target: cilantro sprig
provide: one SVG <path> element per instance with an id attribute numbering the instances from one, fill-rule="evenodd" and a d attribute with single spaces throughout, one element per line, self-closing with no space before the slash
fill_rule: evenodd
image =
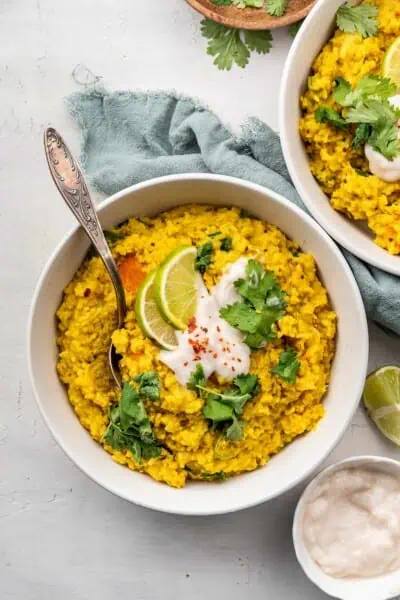
<path id="1" fill-rule="evenodd" d="M 284 351 L 280 354 L 278 363 L 271 369 L 271 373 L 279 375 L 283 379 L 289 383 L 295 383 L 300 367 L 300 362 L 297 356 L 296 350 L 292 348 Z"/>
<path id="2" fill-rule="evenodd" d="M 264 4 L 264 0 L 211 0 L 214 5 L 221 6 L 234 6 L 242 9 L 250 7 L 257 8 L 262 8 Z"/>
<path id="3" fill-rule="evenodd" d="M 336 14 L 336 20 L 338 28 L 345 33 L 358 33 L 364 38 L 376 35 L 378 28 L 378 23 L 377 16 L 379 11 L 377 7 L 371 4 L 365 3 L 357 5 L 352 5 L 348 2 L 345 2 L 338 10 Z"/>
<path id="4" fill-rule="evenodd" d="M 400 110 L 392 105 L 389 100 L 391 96 L 396 95 L 396 86 L 390 79 L 373 74 L 364 76 L 359 82 L 354 90 L 345 79 L 340 77 L 335 80 L 336 86 L 333 92 L 332 98 L 341 109 L 341 114 L 337 111 L 330 107 L 324 106 L 319 107 L 315 113 L 316 120 L 322 123 L 327 123 L 341 129 L 353 129 L 354 135 L 351 146 L 357 148 L 364 144 L 369 143 L 377 151 L 390 160 L 400 153 L 400 146 L 397 138 L 398 132 L 397 123 L 400 118 Z"/>
<path id="5" fill-rule="evenodd" d="M 109 411 L 110 421 L 101 441 L 117 450 L 130 451 L 138 463 L 143 459 L 147 460 L 161 455 L 161 448 L 156 439 L 141 396 L 147 397 L 152 400 L 159 399 L 159 386 L 154 373 L 149 372 L 135 378 L 140 383 L 137 391 L 131 382 L 124 382 L 119 403 L 111 407 Z"/>
<path id="6" fill-rule="evenodd" d="M 243 433 L 244 422 L 238 418 L 242 415 L 246 402 L 250 399 L 255 397 L 260 391 L 260 384 L 258 375 L 246 374 L 239 375 L 234 378 L 232 387 L 222 391 L 214 388 L 208 387 L 202 366 L 198 364 L 192 373 L 187 384 L 187 387 L 197 392 L 200 397 L 205 399 L 203 410 L 204 417 L 211 422 L 211 427 L 214 431 L 218 429 L 222 431 L 225 438 L 231 441 L 237 441 L 242 439 Z"/>
<path id="7" fill-rule="evenodd" d="M 252 259 L 248 261 L 246 269 L 246 278 L 237 280 L 234 285 L 242 300 L 220 309 L 220 316 L 233 327 L 246 334 L 244 341 L 253 349 L 261 348 L 268 341 L 276 338 L 275 322 L 284 315 L 286 305 L 286 294 L 279 285 L 273 272 L 264 270 L 263 266 L 258 262 Z"/>
<path id="8" fill-rule="evenodd" d="M 288 0 L 267 0 L 267 6 L 266 8 L 269 15 L 279 17 L 283 16 L 286 12 L 288 3 Z"/>
<path id="9" fill-rule="evenodd" d="M 242 68 L 248 64 L 251 50 L 261 54 L 268 54 L 272 46 L 272 36 L 270 30 L 260 31 L 247 31 L 227 27 L 220 23 L 215 22 L 208 19 L 201 20 L 201 34 L 208 40 L 207 49 L 207 53 L 214 57 L 214 63 L 220 70 L 230 70 L 234 64 Z"/>

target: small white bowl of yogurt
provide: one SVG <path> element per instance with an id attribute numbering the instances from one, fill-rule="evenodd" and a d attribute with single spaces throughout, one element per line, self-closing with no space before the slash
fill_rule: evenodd
<path id="1" fill-rule="evenodd" d="M 327 468 L 314 478 L 302 494 L 295 512 L 293 528 L 293 539 L 297 559 L 309 579 L 323 591 L 333 597 L 343 600 L 353 600 L 359 598 L 366 600 L 388 600 L 400 595 L 400 462 L 387 458 L 371 456 L 360 456 L 346 459 Z"/>

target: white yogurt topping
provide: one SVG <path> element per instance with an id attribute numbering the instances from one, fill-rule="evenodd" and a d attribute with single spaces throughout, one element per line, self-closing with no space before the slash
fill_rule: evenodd
<path id="1" fill-rule="evenodd" d="M 400 180 L 400 155 L 391 161 L 386 158 L 380 153 L 374 150 L 370 144 L 366 144 L 365 149 L 365 155 L 369 162 L 369 168 L 372 173 L 381 179 L 388 182 L 394 182 Z M 400 95 L 397 95 L 390 98 L 389 100 L 393 106 L 400 109 Z M 400 138 L 400 131 L 399 133 L 399 140 Z"/>
<path id="2" fill-rule="evenodd" d="M 181 384 L 186 385 L 189 378 L 198 363 L 202 365 L 206 379 L 214 373 L 228 379 L 233 379 L 236 375 L 250 372 L 250 349 L 243 341 L 243 335 L 219 316 L 219 311 L 221 307 L 232 304 L 241 299 L 234 286 L 235 281 L 246 276 L 247 259 L 241 258 L 230 266 L 228 270 L 221 278 L 217 285 L 209 293 L 200 275 L 198 284 L 199 290 L 197 311 L 186 330 L 177 332 L 178 348 L 172 351 L 160 351 L 159 356 L 160 360 L 172 370 Z"/>
<path id="3" fill-rule="evenodd" d="M 304 540 L 310 555 L 325 573 L 338 578 L 353 577 L 365 578 L 379 576 L 400 569 L 400 478 L 380 471 L 366 468 L 347 468 L 331 474 L 317 486 L 308 502 L 304 514 L 302 524 Z"/>

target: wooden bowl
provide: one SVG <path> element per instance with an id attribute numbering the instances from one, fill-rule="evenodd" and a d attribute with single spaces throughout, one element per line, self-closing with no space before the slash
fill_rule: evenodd
<path id="1" fill-rule="evenodd" d="M 271 16 L 263 9 L 257 9 L 251 8 L 241 9 L 230 6 L 218 6 L 209 0 L 186 0 L 188 4 L 207 18 L 231 27 L 252 30 L 262 30 L 278 28 L 289 25 L 305 17 L 311 9 L 315 0 L 289 0 L 288 8 L 284 16 L 280 17 L 275 17 Z"/>

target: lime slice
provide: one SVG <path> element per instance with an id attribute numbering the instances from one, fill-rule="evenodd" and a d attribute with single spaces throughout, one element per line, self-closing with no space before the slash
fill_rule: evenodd
<path id="1" fill-rule="evenodd" d="M 165 320 L 178 329 L 186 329 L 189 318 L 194 315 L 197 307 L 198 286 L 197 279 L 198 275 L 195 269 L 195 260 L 197 252 L 196 248 L 192 246 L 182 246 L 175 249 L 166 259 L 158 269 L 154 283 L 157 305 L 161 313 Z"/>
<path id="2" fill-rule="evenodd" d="M 383 75 L 391 79 L 397 86 L 398 90 L 400 90 L 400 36 L 391 44 L 385 55 L 383 65 Z"/>
<path id="3" fill-rule="evenodd" d="M 138 291 L 135 304 L 135 310 L 137 321 L 143 332 L 146 336 L 151 338 L 156 341 L 159 345 L 168 350 L 174 350 L 178 345 L 174 328 L 163 319 L 158 309 L 154 294 L 154 280 L 156 275 L 156 271 L 152 271 L 146 278 L 141 285 Z"/>
<path id="4" fill-rule="evenodd" d="M 363 395 L 363 400 L 367 410 L 371 418 L 383 435 L 400 447 L 400 367 L 392 366 L 387 366 L 379 369 L 367 377 Z"/>

